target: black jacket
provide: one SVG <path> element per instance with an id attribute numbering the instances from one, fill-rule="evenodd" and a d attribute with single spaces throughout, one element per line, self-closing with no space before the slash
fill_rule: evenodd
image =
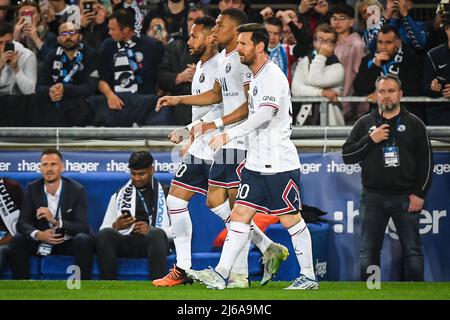
<path id="1" fill-rule="evenodd" d="M 347 164 L 360 163 L 362 170 L 362 184 L 364 188 L 370 191 L 383 194 L 413 194 L 424 199 L 431 184 L 431 177 L 433 168 L 432 151 L 426 128 L 422 121 L 402 107 L 400 114 L 392 119 L 387 120 L 379 115 L 378 110 L 366 115 L 356 122 L 342 149 L 343 160 Z M 383 149 L 390 144 L 394 138 L 395 129 L 395 144 L 399 149 L 400 167 L 384 167 L 383 158 Z M 378 127 L 385 123 L 389 124 L 390 128 L 389 140 L 375 144 L 369 135 L 375 127 Z"/>
<path id="2" fill-rule="evenodd" d="M 441 45 L 430 50 L 427 54 L 425 60 L 423 72 L 423 90 L 426 95 L 435 98 L 442 97 L 442 94 L 435 92 L 431 90 L 431 82 L 439 76 L 446 80 L 446 83 L 450 83 L 450 49 L 447 43 Z"/>
<path id="3" fill-rule="evenodd" d="M 60 199 L 60 207 L 62 226 L 70 236 L 74 236 L 80 233 L 89 233 L 88 215 L 87 208 L 87 198 L 85 188 L 79 183 L 73 180 L 62 177 L 62 187 Z M 30 236 L 33 231 L 38 230 L 43 231 L 49 229 L 49 222 L 45 219 L 36 219 L 36 210 L 40 207 L 47 207 L 47 199 L 44 190 L 44 182 L 42 178 L 29 183 L 27 189 L 25 196 L 22 203 L 19 218 L 17 225 L 17 231 L 25 235 Z"/>

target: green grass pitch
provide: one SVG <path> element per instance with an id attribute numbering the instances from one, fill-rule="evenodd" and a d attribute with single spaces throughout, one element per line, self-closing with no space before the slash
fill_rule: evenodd
<path id="1" fill-rule="evenodd" d="M 391 282 L 381 282 L 381 289 L 369 290 L 364 282 L 321 282 L 319 290 L 306 291 L 298 290 L 282 290 L 291 282 L 272 282 L 262 288 L 258 282 L 253 282 L 251 288 L 245 289 L 211 290 L 197 283 L 193 285 L 183 285 L 170 288 L 156 288 L 148 281 L 81 281 L 81 289 L 68 289 L 65 281 L 22 281 L 0 280 L 0 301 L 5 299 L 12 300 L 19 299 L 30 300 L 50 299 L 61 300 L 113 300 L 117 299 L 124 300 L 342 300 L 450 300 L 450 282 L 401 283 Z"/>

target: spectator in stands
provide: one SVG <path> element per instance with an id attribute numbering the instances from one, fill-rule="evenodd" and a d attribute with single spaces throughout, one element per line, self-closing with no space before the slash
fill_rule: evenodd
<path id="1" fill-rule="evenodd" d="M 18 182 L 12 179 L 4 178 L 0 178 L 0 273 L 9 255 L 10 248 L 10 244 L 12 237 L 16 231 L 16 222 L 19 216 L 20 208 L 23 198 L 23 192 Z"/>
<path id="2" fill-rule="evenodd" d="M 294 72 L 291 90 L 294 97 L 309 96 L 322 96 L 333 102 L 337 101 L 337 97 L 342 94 L 344 82 L 344 68 L 334 53 L 338 36 L 336 30 L 328 24 L 321 24 L 316 29 L 314 36 L 314 51 L 299 61 Z M 297 117 L 297 125 L 303 125 L 310 114 L 312 117 L 311 124 L 319 124 L 319 104 L 303 104 Z M 328 104 L 328 125 L 344 125 L 344 121 L 342 113 L 338 106 L 334 104 Z"/>
<path id="3" fill-rule="evenodd" d="M 96 240 L 100 271 L 102 279 L 109 280 L 117 279 L 117 257 L 140 258 L 148 257 L 149 273 L 150 279 L 157 279 L 164 276 L 167 272 L 167 256 L 170 250 L 169 241 L 173 238 L 163 189 L 154 176 L 153 156 L 145 150 L 132 153 L 129 159 L 129 166 L 131 179 L 119 190 L 112 195 Z"/>
<path id="4" fill-rule="evenodd" d="M 188 6 L 188 0 L 163 0 L 159 2 L 158 13 L 167 21 L 167 25 L 169 42 L 176 39 L 180 39 L 187 42 L 188 34 L 187 24 Z"/>
<path id="5" fill-rule="evenodd" d="M 450 10 L 450 3 L 445 0 L 441 0 L 441 2 L 438 6 L 437 11 L 436 9 L 436 14 L 433 20 L 428 22 L 428 31 L 426 47 L 426 52 L 438 46 L 447 42 L 446 33 L 444 29 L 445 24 L 450 18 L 448 13 Z"/>
<path id="6" fill-rule="evenodd" d="M 31 50 L 36 56 L 39 62 L 43 62 L 50 51 L 57 47 L 56 35 L 48 30 L 48 27 L 42 17 L 40 8 L 36 2 L 29 0 L 23 0 L 17 7 L 15 13 L 14 41 L 20 42 L 27 48 Z"/>
<path id="7" fill-rule="evenodd" d="M 233 8 L 238 9 L 246 13 L 249 22 L 258 23 L 263 23 L 263 17 L 260 13 L 256 11 L 251 8 L 251 2 L 248 0 L 219 0 L 219 5 L 218 3 L 219 11 L 218 13 L 217 11 L 217 16 L 224 10 Z"/>
<path id="8" fill-rule="evenodd" d="M 363 38 L 365 45 L 367 46 L 371 43 L 372 39 L 376 38 L 376 35 L 381 27 L 381 18 L 384 14 L 384 8 L 382 4 L 377 0 L 359 0 L 355 6 L 355 12 L 356 30 L 360 33 Z"/>
<path id="9" fill-rule="evenodd" d="M 81 14 L 80 19 L 81 32 L 83 36 L 83 42 L 91 47 L 97 51 L 99 49 L 103 41 L 109 37 L 108 30 L 107 14 L 104 6 L 97 0 L 80 0 L 79 5 Z"/>
<path id="10" fill-rule="evenodd" d="M 0 11 L 0 24 L 5 23 L 3 22 L 7 22 L 10 20 L 8 16 L 10 15 L 8 10 L 3 9 L 1 10 Z M 0 7 L 6 7 L 11 5 L 11 1 L 9 0 L 0 0 Z"/>
<path id="11" fill-rule="evenodd" d="M 338 35 L 338 40 L 334 52 L 337 57 L 344 68 L 344 88 L 342 94 L 344 96 L 353 96 L 353 81 L 358 71 L 362 58 L 366 55 L 365 46 L 359 34 L 353 31 L 352 28 L 354 24 L 354 9 L 346 3 L 340 3 L 331 7 L 329 12 L 331 25 L 336 31 Z M 353 122 L 368 111 L 368 107 L 367 103 L 361 104 L 353 104 L 346 102 L 342 104 L 343 106 L 343 112 L 346 122 Z"/>
<path id="12" fill-rule="evenodd" d="M 281 19 L 274 17 L 270 17 L 265 20 L 264 25 L 269 35 L 269 42 L 268 47 L 269 57 L 273 62 L 279 66 L 286 76 L 288 76 L 288 69 L 289 67 L 287 57 L 286 49 L 282 46 L 281 41 L 283 23 Z"/>
<path id="13" fill-rule="evenodd" d="M 163 56 L 164 48 L 160 42 L 146 36 L 136 37 L 134 29 L 134 16 L 128 9 L 118 8 L 112 14 L 108 22 L 111 38 L 104 41 L 100 49 L 99 76 L 99 90 L 104 96 L 92 96 L 89 101 L 95 113 L 95 124 L 106 126 L 130 126 L 134 124 L 164 124 L 167 120 L 163 118 L 164 114 L 158 117 L 154 111 L 156 100 L 156 70 Z"/>
<path id="14" fill-rule="evenodd" d="M 359 70 L 353 82 L 354 92 L 355 96 L 368 96 L 368 101 L 373 103 L 376 101 L 375 82 L 380 75 L 389 74 L 397 75 L 403 83 L 402 89 L 405 96 L 417 96 L 420 94 L 421 72 L 419 65 L 419 60 L 413 51 L 406 46 L 402 45 L 399 32 L 396 28 L 390 25 L 384 25 L 377 34 L 377 46 L 375 54 L 369 54 L 362 59 Z M 425 121 L 425 113 L 422 107 L 412 104 L 407 108 Z"/>
<path id="15" fill-rule="evenodd" d="M 35 55 L 28 49 L 24 47 L 21 43 L 13 41 L 13 26 L 8 23 L 2 23 L 0 26 L 0 95 L 26 95 L 34 93 L 36 84 L 37 74 L 37 60 Z"/>
<path id="16" fill-rule="evenodd" d="M 423 87 L 425 94 L 433 98 L 444 97 L 450 100 L 450 18 L 445 25 L 445 30 L 447 37 L 447 43 L 441 45 L 433 49 L 428 52 L 425 60 L 423 76 Z M 435 125 L 450 126 L 450 112 L 449 101 L 441 104 L 432 103 L 426 107 L 427 121 L 427 125 Z"/>
<path id="17" fill-rule="evenodd" d="M 41 153 L 40 166 L 42 178 L 29 183 L 21 208 L 17 228 L 18 233 L 13 238 L 10 245 L 10 263 L 14 279 L 28 279 L 30 268 L 29 256 L 38 254 L 42 256 L 53 255 L 73 255 L 75 259 L 75 265 L 79 265 L 81 272 L 81 279 L 90 279 L 92 266 L 95 241 L 90 232 L 88 221 L 87 199 L 84 187 L 76 181 L 66 178 L 61 175 L 64 169 L 63 157 L 57 149 L 46 149 Z"/>
<path id="18" fill-rule="evenodd" d="M 382 249 L 387 224 L 391 217 L 394 222 L 402 249 L 405 281 L 424 281 L 424 265 L 419 228 L 420 215 L 426 195 L 431 185 L 431 179 L 433 167 L 431 144 L 424 124 L 400 105 L 400 99 L 402 95 L 401 83 L 397 76 L 387 73 L 376 80 L 376 96 L 378 108 L 368 115 L 360 119 L 355 125 L 342 148 L 343 161 L 347 164 L 360 163 L 362 168 L 362 182 L 363 188 L 360 207 L 361 231 L 360 258 L 360 273 L 361 281 L 366 281 L 374 272 L 369 267 L 380 266 L 380 253 Z"/>
<path id="19" fill-rule="evenodd" d="M 301 0 L 301 1 L 298 7 L 298 11 L 303 18 L 303 20 L 306 24 L 311 35 L 313 35 L 315 31 L 316 27 L 322 23 L 329 21 L 328 17 L 328 13 L 329 5 L 327 0 Z"/>
<path id="20" fill-rule="evenodd" d="M 71 22 L 64 22 L 59 27 L 58 41 L 59 45 L 57 49 L 50 52 L 41 70 L 40 69 L 36 92 L 42 96 L 41 104 L 43 112 L 42 126 L 81 126 L 92 125 L 93 121 L 92 111 L 86 101 L 89 96 L 95 94 L 98 86 L 98 56 L 94 49 L 93 49 L 81 41 L 82 37 L 77 27 Z"/>
<path id="21" fill-rule="evenodd" d="M 122 8 L 130 10 L 133 12 L 134 16 L 135 26 L 134 24 L 135 36 L 140 37 L 141 34 L 143 21 L 144 17 L 138 5 L 136 0 L 121 0 L 118 4 L 114 6 L 114 10 L 119 9 L 117 8 Z"/>
<path id="22" fill-rule="evenodd" d="M 55 34 L 58 34 L 58 29 L 60 24 L 68 21 L 74 23 L 78 28 L 80 25 L 80 9 L 77 5 L 73 4 L 67 4 L 65 0 L 49 0 L 48 14 L 47 18 L 47 22 L 51 31 Z"/>
<path id="23" fill-rule="evenodd" d="M 158 70 L 158 83 L 160 88 L 166 93 L 172 95 L 191 95 L 191 84 L 195 71 L 195 60 L 190 54 L 187 42 L 180 39 L 176 39 L 167 45 L 164 55 Z M 172 108 L 168 108 L 172 114 L 174 119 L 173 124 L 180 125 L 186 125 L 190 123 L 192 118 L 191 109 L 183 105 Z M 190 6 L 188 16 L 188 27 L 191 29 L 195 19 L 203 17 L 208 14 L 207 7 L 198 5 L 196 6 Z"/>
<path id="24" fill-rule="evenodd" d="M 168 38 L 167 26 L 166 22 L 163 17 L 159 16 L 151 15 L 147 15 L 145 20 L 144 18 L 144 31 L 146 34 L 148 36 L 155 39 L 155 40 L 160 41 L 165 47 L 167 44 L 169 39 Z"/>
<path id="25" fill-rule="evenodd" d="M 427 35 L 426 24 L 425 22 L 418 21 L 414 21 L 408 12 L 412 9 L 413 4 L 413 0 L 387 0 L 385 13 L 381 18 L 381 26 L 386 25 L 390 25 L 395 27 L 399 30 L 400 38 L 405 45 L 411 49 L 415 50 L 417 54 L 424 53 Z M 376 48 L 375 36 L 368 45 L 369 51 L 374 52 Z"/>

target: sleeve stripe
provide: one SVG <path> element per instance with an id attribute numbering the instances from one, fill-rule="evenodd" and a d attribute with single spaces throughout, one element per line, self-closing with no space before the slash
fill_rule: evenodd
<path id="1" fill-rule="evenodd" d="M 263 103 L 264 104 L 260 104 L 259 107 L 271 107 L 277 109 L 279 108 L 279 106 L 275 104 Z"/>

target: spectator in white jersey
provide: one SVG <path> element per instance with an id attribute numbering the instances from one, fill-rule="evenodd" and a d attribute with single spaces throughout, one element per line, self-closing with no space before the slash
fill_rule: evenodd
<path id="1" fill-rule="evenodd" d="M 236 202 L 232 212 L 228 236 L 223 249 L 219 263 L 216 267 L 200 271 L 188 270 L 189 277 L 215 289 L 225 289 L 233 265 L 252 232 L 250 223 L 257 211 L 279 216 L 282 224 L 289 231 L 302 274 L 287 289 L 318 289 L 313 268 L 311 238 L 306 224 L 300 214 L 301 206 L 299 190 L 300 164 L 297 151 L 290 138 L 291 133 L 292 111 L 289 86 L 287 79 L 279 67 L 269 60 L 267 53 L 269 37 L 265 27 L 259 24 L 245 24 L 236 29 L 239 33 L 237 49 L 242 63 L 250 67 L 253 75 L 249 92 L 249 118 L 244 122 L 214 137 L 209 144 L 214 151 L 238 137 L 249 136 L 249 145 L 248 154 Z"/>
<path id="2" fill-rule="evenodd" d="M 236 50 L 238 34 L 236 30 L 240 25 L 246 22 L 246 16 L 240 9 L 228 9 L 221 12 L 216 20 L 216 24 L 212 31 L 215 41 L 224 48 L 221 53 L 218 63 L 218 69 L 213 88 L 200 94 L 189 96 L 168 96 L 158 99 L 157 110 L 165 106 L 172 106 L 180 104 L 203 106 L 223 102 L 223 117 L 219 117 L 212 121 L 205 121 L 198 124 L 192 129 L 195 133 L 235 126 L 240 121 L 246 118 L 248 114 L 248 107 L 247 96 L 251 74 L 250 68 L 240 63 L 239 55 Z M 242 139 L 237 139 L 215 154 L 209 175 L 209 183 L 207 195 L 207 206 L 227 224 L 231 213 L 231 209 L 234 204 L 240 182 L 240 173 L 246 153 L 246 141 Z M 265 268 L 262 284 L 266 284 L 275 274 L 281 261 L 286 259 L 288 254 L 287 248 L 272 242 L 252 221 L 252 226 L 255 231 L 252 240 L 264 255 Z M 235 287 L 248 287 L 248 251 L 250 244 L 250 238 L 234 266 L 230 283 Z M 184 209 L 180 205 L 177 209 Z"/>

